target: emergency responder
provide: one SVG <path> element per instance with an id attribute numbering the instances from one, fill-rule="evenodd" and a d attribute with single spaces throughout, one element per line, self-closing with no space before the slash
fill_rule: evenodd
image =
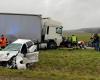
<path id="1" fill-rule="evenodd" d="M 100 40 L 98 34 L 96 34 L 98 33 L 94 34 L 93 41 L 94 39 L 93 43 L 94 41 L 94 46 L 96 51 L 99 51 L 100 49 L 100 45 L 99 47 Z"/>
<path id="2" fill-rule="evenodd" d="M 7 38 L 2 34 L 0 40 L 0 45 L 1 49 L 5 48 L 7 46 L 8 42 Z"/>
<path id="3" fill-rule="evenodd" d="M 89 46 L 94 47 L 95 47 L 94 40 L 94 34 L 92 34 L 90 39 L 90 43 Z"/>
<path id="4" fill-rule="evenodd" d="M 86 49 L 85 42 L 83 41 L 78 41 L 78 45 L 80 49 Z"/>
<path id="5" fill-rule="evenodd" d="M 75 48 L 77 48 L 77 44 L 78 40 L 77 41 L 77 36 L 73 35 L 71 37 L 71 42 L 73 50 Z"/>

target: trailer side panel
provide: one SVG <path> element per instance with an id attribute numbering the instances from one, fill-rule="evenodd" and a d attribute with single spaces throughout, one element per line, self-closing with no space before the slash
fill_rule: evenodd
<path id="1" fill-rule="evenodd" d="M 41 30 L 42 25 L 41 20 L 41 16 L 31 15 L 22 15 L 18 14 L 20 15 L 12 14 L 7 14 L 9 15 L 5 14 L 0 14 L 0 33 L 6 34 L 9 35 L 14 35 L 19 38 L 24 38 L 31 39 L 37 41 L 39 41 L 40 43 L 41 39 L 41 32 L 42 28 Z"/>

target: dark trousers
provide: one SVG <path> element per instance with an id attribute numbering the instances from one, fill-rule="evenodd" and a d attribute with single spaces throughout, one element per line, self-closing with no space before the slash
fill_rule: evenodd
<path id="1" fill-rule="evenodd" d="M 95 42 L 94 45 L 96 51 L 99 51 L 100 50 L 99 43 L 100 42 Z"/>

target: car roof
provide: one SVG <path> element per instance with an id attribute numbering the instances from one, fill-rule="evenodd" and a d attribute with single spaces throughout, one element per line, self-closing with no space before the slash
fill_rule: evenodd
<path id="1" fill-rule="evenodd" d="M 30 41 L 32 40 L 24 39 L 17 39 L 17 40 L 12 43 L 14 43 L 25 44 L 25 43 Z"/>

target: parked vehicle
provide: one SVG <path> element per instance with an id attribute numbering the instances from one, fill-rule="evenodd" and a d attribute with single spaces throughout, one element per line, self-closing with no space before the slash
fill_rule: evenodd
<path id="1" fill-rule="evenodd" d="M 16 36 L 17 38 L 21 38 L 30 39 L 37 44 L 38 44 L 38 48 L 58 48 L 56 47 L 61 45 L 60 44 L 62 41 L 62 24 L 57 21 L 53 20 L 50 18 L 42 18 L 42 16 L 41 15 L 25 14 L 21 14 L 5 13 L 0 13 L 0 33 L 4 33 L 8 35 Z M 13 40 L 8 40 L 11 41 Z"/>
<path id="2" fill-rule="evenodd" d="M 34 44 L 31 40 L 23 39 L 17 39 L 16 41 L 8 45 L 6 48 L 1 51 L 0 52 L 0 66 L 1 66 L 5 67 L 10 68 L 25 69 L 29 67 L 29 65 L 34 64 L 36 62 L 38 62 L 38 56 L 39 52 L 37 50 L 37 46 L 35 45 Z"/>

